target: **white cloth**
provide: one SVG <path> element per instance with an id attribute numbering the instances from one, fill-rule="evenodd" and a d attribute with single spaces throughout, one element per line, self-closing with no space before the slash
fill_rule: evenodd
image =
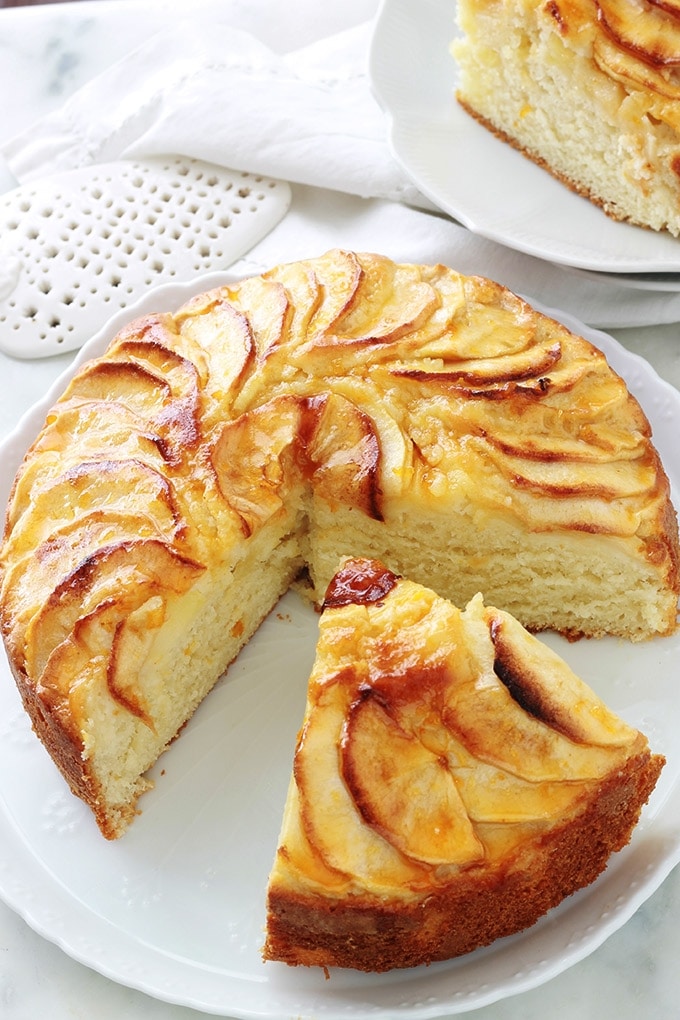
<path id="1" fill-rule="evenodd" d="M 390 154 L 381 110 L 370 91 L 365 65 L 372 24 L 365 23 L 292 53 L 278 55 L 252 35 L 225 23 L 187 20 L 165 30 L 93 80 L 54 113 L 7 144 L 3 152 L 14 174 L 21 182 L 61 170 L 118 159 L 176 152 L 240 170 L 370 197 L 381 197 L 428 205 Z"/>
<path id="2" fill-rule="evenodd" d="M 291 212 L 248 260 L 253 266 L 309 256 L 338 245 L 382 252 L 407 261 L 442 261 L 462 271 L 486 275 L 543 304 L 568 311 L 595 327 L 612 328 L 680 322 L 680 292 L 640 289 L 614 278 L 566 269 L 488 241 L 436 213 L 404 173 L 389 149 L 385 119 L 370 87 L 366 64 L 373 22 L 342 28 L 297 50 L 282 53 L 225 20 L 235 9 L 229 3 L 215 6 L 214 16 L 206 17 L 204 8 L 193 20 L 182 21 L 160 32 L 74 94 L 62 107 L 8 142 L 2 152 L 16 178 L 23 183 L 55 172 L 118 159 L 177 153 L 241 170 L 287 180 L 297 186 Z M 288 18 L 292 6 L 268 4 L 267 38 L 276 38 L 276 17 Z"/>
<path id="3" fill-rule="evenodd" d="M 258 272 L 280 262 L 321 254 L 330 247 L 343 247 L 354 250 L 379 252 L 399 261 L 447 264 L 464 273 L 484 275 L 500 282 L 519 294 L 557 311 L 566 311 L 581 321 L 602 329 L 676 322 L 680 319 L 680 295 L 640 291 L 614 284 L 600 283 L 575 270 L 566 270 L 478 237 L 444 217 L 431 215 L 401 204 L 379 199 L 367 200 L 312 188 L 294 186 L 292 207 L 282 222 L 233 268 L 238 273 Z"/>

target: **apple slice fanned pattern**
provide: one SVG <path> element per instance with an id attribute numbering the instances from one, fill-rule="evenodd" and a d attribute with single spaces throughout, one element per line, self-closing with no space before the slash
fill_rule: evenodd
<path id="1" fill-rule="evenodd" d="M 438 266 L 399 265 L 380 255 L 336 250 L 198 295 L 174 313 L 149 314 L 123 327 L 100 357 L 83 363 L 53 408 L 15 475 L 0 555 L 0 622 L 12 669 L 35 727 L 76 794 L 92 806 L 104 835 L 118 837 L 133 818 L 146 773 L 304 567 L 319 603 L 342 555 L 374 556 L 464 605 L 478 590 L 536 630 L 552 627 L 569 635 L 614 633 L 637 640 L 675 627 L 678 581 L 677 540 L 667 478 L 651 441 L 648 419 L 599 349 L 494 282 Z M 359 712 L 352 729 L 358 742 L 379 721 L 378 703 Z M 452 784 L 432 767 L 424 781 Z"/>
<path id="2" fill-rule="evenodd" d="M 290 794 L 269 893 L 267 959 L 381 970 L 454 956 L 524 928 L 577 889 L 594 880 L 612 853 L 627 843 L 640 810 L 656 781 L 664 759 L 651 755 L 645 737 L 614 714 L 565 662 L 507 613 L 487 606 L 478 594 L 463 612 L 425 587 L 395 575 L 377 561 L 351 559 L 343 565 L 331 583 L 322 613 L 316 659 L 309 683 L 306 712 L 296 748 Z"/>

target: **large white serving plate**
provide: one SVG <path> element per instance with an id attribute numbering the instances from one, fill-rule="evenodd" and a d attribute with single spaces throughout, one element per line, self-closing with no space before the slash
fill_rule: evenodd
<path id="1" fill-rule="evenodd" d="M 615 639 L 571 644 L 546 636 L 621 716 L 647 733 L 653 748 L 669 760 L 632 841 L 594 885 L 569 899 L 530 930 L 458 960 L 385 975 L 332 971 L 328 979 L 319 971 L 261 962 L 265 885 L 273 856 L 316 637 L 316 614 L 291 594 L 286 596 L 154 770 L 157 788 L 142 799 L 142 813 L 122 840 L 105 842 L 86 808 L 73 797 L 29 727 L 3 653 L 0 657 L 0 896 L 36 930 L 73 957 L 117 981 L 164 1000 L 223 1015 L 247 1018 L 424 1018 L 464 1012 L 543 983 L 593 951 L 655 891 L 680 858 L 680 700 L 676 695 L 680 635 L 635 646 Z M 558 314 L 567 324 L 599 344 L 639 398 L 653 424 L 656 441 L 673 482 L 676 505 L 680 483 L 680 451 L 676 437 L 680 395 L 656 375 L 651 366 L 612 339 Z M 192 294 L 226 278 L 214 275 L 190 286 L 163 287 L 115 319 L 81 351 L 75 364 L 101 353 L 118 326 L 138 313 L 173 309 Z M 4 504 L 16 468 L 55 395 L 63 389 L 71 368 L 0 448 L 0 505 Z"/>
<path id="2" fill-rule="evenodd" d="M 514 249 L 557 263 L 593 270 L 622 273 L 680 271 L 680 239 L 611 220 L 597 206 L 579 196 L 477 123 L 454 100 L 458 69 L 448 47 L 457 33 L 455 0 L 383 0 L 375 24 L 370 56 L 370 74 L 374 91 L 386 114 L 390 143 L 398 161 L 426 197 L 472 231 Z"/>

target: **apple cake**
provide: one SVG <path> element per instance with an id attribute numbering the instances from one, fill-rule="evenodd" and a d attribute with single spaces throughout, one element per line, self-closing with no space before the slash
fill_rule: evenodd
<path id="1" fill-rule="evenodd" d="M 643 411 L 598 349 L 499 285 L 440 266 L 399 265 L 381 256 L 337 250 L 200 294 L 175 312 L 145 316 L 124 327 L 101 356 L 83 364 L 51 410 L 17 472 L 7 511 L 0 561 L 0 621 L 10 664 L 34 727 L 77 795 L 89 803 L 105 836 L 118 837 L 132 819 L 150 768 L 291 583 L 300 583 L 319 604 L 342 556 L 369 556 L 463 606 L 478 591 L 534 631 L 551 628 L 571 637 L 610 634 L 636 641 L 672 632 L 676 625 L 679 580 L 677 524 L 667 481 Z"/>
<path id="2" fill-rule="evenodd" d="M 290 964 L 381 971 L 455 957 L 527 928 L 573 892 L 591 883 L 604 869 L 611 854 L 626 845 L 663 766 L 664 757 L 651 753 L 645 736 L 616 716 L 555 654 L 507 613 L 486 605 L 479 594 L 461 611 L 429 589 L 397 576 L 374 560 L 347 560 L 330 584 L 320 619 L 319 637 L 276 856 L 269 880 L 264 958 Z"/>
<path id="3" fill-rule="evenodd" d="M 680 236 L 680 3 L 672 0 L 457 0 L 457 18 L 461 35 L 452 42 L 452 51 L 460 71 L 458 98 L 463 107 L 480 122 L 579 193 L 591 199 L 613 218 Z"/>

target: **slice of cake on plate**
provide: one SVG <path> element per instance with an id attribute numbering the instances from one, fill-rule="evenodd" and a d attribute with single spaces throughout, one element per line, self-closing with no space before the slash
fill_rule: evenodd
<path id="1" fill-rule="evenodd" d="M 460 70 L 458 100 L 476 119 L 575 190 L 601 206 L 612 218 L 680 235 L 680 4 L 669 0 L 457 0 L 457 18 L 462 35 L 451 47 Z"/>
<path id="2" fill-rule="evenodd" d="M 341 567 L 329 587 L 321 618 L 316 660 L 309 681 L 307 707 L 298 740 L 279 844 L 269 882 L 265 959 L 289 963 L 379 971 L 452 958 L 527 928 L 570 894 L 594 881 L 614 852 L 626 845 L 665 761 L 651 752 L 644 735 L 617 717 L 560 658 L 507 613 L 487 605 L 476 595 L 463 612 L 427 588 L 395 575 L 376 560 L 350 559 Z"/>

